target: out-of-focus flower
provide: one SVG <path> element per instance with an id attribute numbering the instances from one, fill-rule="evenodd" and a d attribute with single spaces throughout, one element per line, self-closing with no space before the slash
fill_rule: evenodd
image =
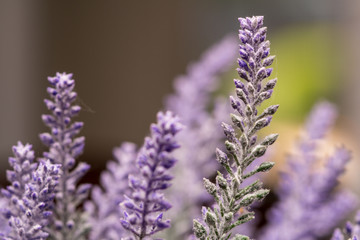
<path id="1" fill-rule="evenodd" d="M 121 146 L 114 149 L 113 154 L 115 160 L 108 163 L 106 171 L 103 171 L 100 178 L 101 188 L 99 186 L 95 186 L 92 191 L 91 198 L 92 196 L 92 201 L 86 201 L 85 208 L 89 214 L 89 222 L 91 226 L 91 230 L 89 238 L 91 240 L 96 240 L 100 239 L 107 240 L 117 240 L 122 238 L 124 230 L 123 227 L 119 224 L 119 220 L 122 216 L 118 205 L 124 200 L 124 194 L 130 195 L 131 191 L 128 182 L 128 175 L 137 172 L 136 164 L 137 150 L 135 144 L 127 142 L 121 145 Z"/>
<path id="2" fill-rule="evenodd" d="M 323 167 L 321 167 L 321 159 L 317 156 L 319 150 L 318 145 L 319 141 L 323 139 L 333 124 L 336 116 L 336 109 L 332 104 L 325 102 L 321 102 L 316 105 L 310 115 L 306 124 L 305 131 L 297 146 L 297 152 L 289 156 L 288 161 L 288 169 L 282 173 L 278 189 L 279 203 L 268 213 L 268 223 L 263 233 L 259 239 L 274 240 L 292 240 L 317 239 L 325 236 L 345 218 L 355 206 L 356 202 L 354 196 L 348 192 L 343 191 L 334 193 L 334 188 L 336 187 L 339 176 L 344 172 L 346 163 L 350 160 L 350 152 L 343 147 L 336 148 L 333 154 L 327 158 Z"/>
<path id="3" fill-rule="evenodd" d="M 202 190 L 202 178 L 212 176 L 218 167 L 215 160 L 215 155 L 213 150 L 223 141 L 224 137 L 220 126 L 221 122 L 226 120 L 230 107 L 227 101 L 221 97 L 214 100 L 213 93 L 219 87 L 222 74 L 228 70 L 235 62 L 236 57 L 237 41 L 235 36 L 227 36 L 218 43 L 207 50 L 197 62 L 190 64 L 185 75 L 180 76 L 175 79 L 174 87 L 175 93 L 166 98 L 165 106 L 179 116 L 186 127 L 178 136 L 179 143 L 182 147 L 173 154 L 177 159 L 181 159 L 174 170 L 174 179 L 172 188 L 168 190 L 170 199 L 174 206 L 167 215 L 171 218 L 176 227 L 167 231 L 166 238 L 183 238 L 191 232 L 191 219 L 198 216 L 198 209 L 206 197 Z"/>

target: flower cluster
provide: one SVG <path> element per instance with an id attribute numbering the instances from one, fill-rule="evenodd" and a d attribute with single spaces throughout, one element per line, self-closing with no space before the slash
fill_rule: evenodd
<path id="1" fill-rule="evenodd" d="M 163 220 L 163 213 L 171 208 L 171 204 L 164 198 L 163 191 L 170 187 L 170 182 L 173 177 L 168 173 L 169 169 L 173 167 L 176 161 L 170 153 L 179 147 L 177 142 L 173 137 L 184 127 L 179 123 L 179 119 L 170 112 L 163 113 L 159 112 L 157 116 L 157 124 L 151 124 L 151 136 L 146 138 L 144 145 L 140 151 L 137 160 L 137 164 L 140 174 L 134 175 L 129 175 L 129 184 L 132 189 L 131 196 L 125 196 L 125 200 L 120 204 L 124 211 L 124 219 L 120 222 L 124 228 L 133 234 L 136 239 L 143 239 L 152 235 L 157 232 L 170 227 L 170 220 Z"/>
<path id="2" fill-rule="evenodd" d="M 253 202 L 261 200 L 269 193 L 268 189 L 263 189 L 260 182 L 256 181 L 247 186 L 242 186 L 244 179 L 248 178 L 259 172 L 265 172 L 271 169 L 275 163 L 269 162 L 264 162 L 250 171 L 246 171 L 249 165 L 256 159 L 264 155 L 268 146 L 273 144 L 277 140 L 278 134 L 272 134 L 258 142 L 256 133 L 268 125 L 277 109 L 278 105 L 271 106 L 259 115 L 257 109 L 264 100 L 269 99 L 276 84 L 276 79 L 265 82 L 272 72 L 272 68 L 267 68 L 274 61 L 274 56 L 269 56 L 270 51 L 269 47 L 270 43 L 266 39 L 266 27 L 263 27 L 263 17 L 254 17 L 250 18 L 239 18 L 240 28 L 239 37 L 241 41 L 238 73 L 242 80 L 234 79 L 237 98 L 230 97 L 232 107 L 238 114 L 230 114 L 234 126 L 224 123 L 222 124 L 226 138 L 225 144 L 228 154 L 217 148 L 216 153 L 216 158 L 226 171 L 226 176 L 218 172 L 215 184 L 204 177 L 204 186 L 208 193 L 214 197 L 216 204 L 213 209 L 203 207 L 203 223 L 194 219 L 194 228 L 195 236 L 199 239 L 230 239 L 234 227 L 249 221 L 254 218 L 254 214 L 249 208 Z M 233 239 L 247 239 L 247 237 L 237 234 Z M 239 137 L 233 126 L 240 131 Z"/>
<path id="3" fill-rule="evenodd" d="M 49 221 L 49 217 L 52 215 L 53 205 L 53 200 L 55 197 L 55 189 L 58 183 L 58 180 L 60 176 L 60 165 L 53 164 L 48 161 L 40 163 L 33 175 L 31 183 L 27 184 L 22 200 L 17 203 L 18 208 L 22 212 L 19 216 L 10 218 L 9 224 L 12 230 L 8 235 L 7 239 L 44 239 L 50 235 L 46 230 L 46 227 Z"/>
<path id="4" fill-rule="evenodd" d="M 60 165 L 53 164 L 48 160 L 39 164 L 33 162 L 34 158 L 34 153 L 31 149 L 31 145 L 28 144 L 24 145 L 20 141 L 18 145 L 13 147 L 14 157 L 9 159 L 9 163 L 14 169 L 14 171 L 8 171 L 7 178 L 13 184 L 2 190 L 2 194 L 8 199 L 7 204 L 3 210 L 8 221 L 8 228 L 3 229 L 1 233 L 3 239 L 9 240 L 46 239 L 50 234 L 45 230 L 49 223 L 49 219 L 52 214 L 53 206 L 53 201 L 55 197 L 56 189 L 60 175 Z"/>
<path id="5" fill-rule="evenodd" d="M 11 216 L 15 216 L 19 215 L 19 210 L 17 207 L 13 207 L 21 200 L 25 192 L 25 188 L 26 184 L 31 183 L 32 173 L 37 167 L 37 163 L 34 162 L 34 152 L 30 144 L 23 145 L 20 141 L 18 144 L 12 148 L 14 156 L 9 158 L 9 163 L 13 170 L 7 170 L 7 180 L 12 184 L 6 188 L 1 190 L 3 196 L 8 200 L 6 205 L 10 208 L 2 209 L 3 215 L 8 220 Z"/>

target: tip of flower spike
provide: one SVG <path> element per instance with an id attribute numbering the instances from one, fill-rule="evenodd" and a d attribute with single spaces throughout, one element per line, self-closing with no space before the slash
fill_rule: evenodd
<path id="1" fill-rule="evenodd" d="M 334 123 L 337 116 L 337 111 L 336 107 L 332 104 L 328 102 L 318 102 L 313 108 L 307 120 L 306 125 L 306 130 L 309 135 L 311 139 L 320 139 L 324 137 L 325 135 L 331 128 Z"/>
<path id="2" fill-rule="evenodd" d="M 238 18 L 238 20 L 240 24 L 240 28 L 243 29 L 249 29 L 247 30 L 253 29 L 257 29 L 261 27 L 262 27 L 264 18 L 263 16 L 252 16 L 254 17 Z"/>
<path id="3" fill-rule="evenodd" d="M 158 112 L 157 117 L 158 122 L 157 125 L 153 125 L 152 128 L 155 132 L 157 132 L 161 129 L 167 132 L 167 131 L 174 135 L 184 128 L 184 127 L 180 122 L 179 117 L 170 111 L 168 111 L 164 113 L 162 112 Z"/>
<path id="4" fill-rule="evenodd" d="M 32 150 L 32 145 L 27 143 L 24 145 L 22 142 L 18 141 L 17 145 L 12 147 L 12 150 L 15 156 L 20 158 L 24 158 L 33 159 L 34 157 L 34 152 Z"/>
<path id="5" fill-rule="evenodd" d="M 62 73 L 57 72 L 55 77 L 48 77 L 48 81 L 49 81 L 51 85 L 61 87 L 61 88 L 73 86 L 75 81 L 72 79 L 73 75 L 72 73 L 67 74 L 67 73 L 64 72 Z"/>

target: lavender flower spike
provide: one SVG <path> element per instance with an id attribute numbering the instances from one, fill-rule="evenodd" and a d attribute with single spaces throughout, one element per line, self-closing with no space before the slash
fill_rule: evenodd
<path id="1" fill-rule="evenodd" d="M 203 208 L 203 221 L 194 220 L 194 231 L 197 238 L 202 240 L 209 239 L 225 240 L 230 238 L 235 227 L 249 221 L 254 218 L 254 213 L 249 209 L 252 203 L 263 199 L 270 191 L 262 188 L 262 184 L 258 180 L 247 186 L 241 186 L 244 180 L 259 172 L 265 172 L 271 169 L 275 163 L 269 162 L 264 162 L 250 171 L 246 171 L 248 166 L 256 159 L 264 155 L 268 147 L 276 141 L 278 134 L 272 134 L 257 142 L 256 132 L 270 124 L 272 116 L 277 111 L 278 105 L 268 107 L 263 113 L 258 114 L 257 107 L 271 95 L 276 83 L 276 79 L 265 81 L 271 75 L 272 69 L 267 67 L 272 64 L 275 56 L 269 56 L 270 51 L 269 47 L 270 43 L 266 39 L 266 27 L 263 27 L 263 17 L 252 17 L 250 18 L 239 18 L 240 24 L 239 37 L 241 41 L 238 73 L 243 80 L 235 80 L 237 98 L 230 97 L 232 108 L 239 113 L 230 115 L 233 125 L 241 131 L 238 135 L 233 126 L 223 123 L 223 128 L 227 139 L 225 143 L 228 155 L 219 149 L 215 150 L 217 160 L 227 172 L 226 176 L 219 172 L 216 178 L 216 185 L 204 177 L 204 186 L 208 193 L 214 197 L 216 203 L 213 208 Z M 245 236 L 237 234 L 231 239 L 250 239 Z"/>
<path id="2" fill-rule="evenodd" d="M 299 142 L 297 148 L 297 152 L 289 156 L 288 165 L 288 170 L 282 173 L 282 177 L 278 193 L 280 201 L 268 214 L 268 224 L 259 239 L 274 240 L 315 240 L 326 236 L 335 227 L 354 209 L 356 202 L 355 197 L 348 192 L 344 191 L 334 192 L 339 176 L 344 172 L 346 163 L 350 160 L 350 155 L 349 151 L 342 147 L 336 148 L 333 154 L 325 160 L 325 165 L 321 166 L 323 160 L 318 157 L 318 153 L 319 149 L 318 145 L 333 124 L 336 114 L 336 109 L 332 104 L 325 102 L 321 102 L 315 106 L 311 113 L 306 126 L 306 130 Z"/>
<path id="3" fill-rule="evenodd" d="M 44 157 L 54 163 L 61 164 L 62 174 L 60 178 L 56 196 L 54 220 L 51 225 L 53 238 L 65 240 L 77 239 L 83 236 L 88 229 L 83 218 L 83 214 L 79 211 L 79 207 L 86 198 L 91 186 L 90 184 L 83 184 L 76 187 L 78 180 L 89 170 L 89 165 L 85 163 L 81 163 L 76 166 L 76 158 L 83 152 L 84 144 L 84 137 L 75 137 L 80 131 L 83 125 L 83 122 L 71 122 L 71 119 L 78 114 L 81 108 L 77 105 L 72 105 L 76 98 L 77 94 L 73 90 L 76 82 L 72 79 L 72 74 L 61 73 L 57 73 L 55 77 L 49 77 L 48 80 L 52 86 L 47 89 L 52 100 L 45 99 L 45 104 L 52 114 L 50 115 L 42 115 L 43 122 L 51 129 L 51 133 L 44 133 L 40 134 L 40 139 L 45 145 L 49 147 L 49 152 L 44 152 Z"/>
<path id="4" fill-rule="evenodd" d="M 157 115 L 157 124 L 151 124 L 151 136 L 146 138 L 144 145 L 140 151 L 137 161 L 137 166 L 141 174 L 137 176 L 133 175 L 129 175 L 129 184 L 132 189 L 132 193 L 131 197 L 125 196 L 125 200 L 121 203 L 121 207 L 124 211 L 124 217 L 121 221 L 122 226 L 136 239 L 144 239 L 164 229 L 170 227 L 170 220 L 163 220 L 163 212 L 171 208 L 170 203 L 166 200 L 161 192 L 169 188 L 172 177 L 167 171 L 173 167 L 176 161 L 171 155 L 172 151 L 179 147 L 177 142 L 173 137 L 184 127 L 179 123 L 179 119 L 170 112 L 163 113 L 159 112 Z"/>
<path id="5" fill-rule="evenodd" d="M 107 240 L 114 240 L 121 239 L 125 231 L 121 225 L 119 225 L 119 220 L 122 216 L 119 205 L 124 199 L 124 194 L 129 195 L 131 190 L 128 184 L 128 174 L 134 174 L 139 170 L 134 166 L 136 165 L 137 149 L 135 144 L 126 142 L 121 145 L 121 146 L 114 149 L 113 153 L 115 160 L 108 163 L 107 166 L 107 170 L 102 173 L 100 178 L 101 188 L 99 186 L 95 186 L 92 191 L 91 198 L 92 196 L 92 200 L 85 203 L 85 208 L 89 214 L 89 222 L 91 226 L 91 231 L 89 237 L 90 240 L 96 240 L 100 239 Z"/>
<path id="6" fill-rule="evenodd" d="M 11 216 L 9 223 L 11 230 L 3 239 L 8 240 L 12 239 L 13 240 L 46 239 L 49 235 L 45 228 L 48 224 L 49 218 L 52 214 L 53 207 L 53 203 L 55 196 L 55 188 L 57 185 L 60 174 L 60 165 L 56 164 L 51 164 L 49 160 L 48 161 L 40 163 L 38 167 L 34 172 L 30 183 L 26 184 L 24 193 L 22 199 L 17 202 L 17 206 L 19 210 L 18 216 Z"/>
<path id="7" fill-rule="evenodd" d="M 173 186 L 169 191 L 169 200 L 175 205 L 167 214 L 171 219 L 174 227 L 168 230 L 163 234 L 165 239 L 183 239 L 191 230 L 192 226 L 191 219 L 198 216 L 198 206 L 203 203 L 206 196 L 202 190 L 202 177 L 211 177 L 218 168 L 215 160 L 214 148 L 223 142 L 224 137 L 220 127 L 215 129 L 214 126 L 219 126 L 222 121 L 225 121 L 230 105 L 223 96 L 213 99 L 214 90 L 219 87 L 223 73 L 229 70 L 234 63 L 236 57 L 238 44 L 235 36 L 231 35 L 222 39 L 204 53 L 198 61 L 189 65 L 186 74 L 180 76 L 175 79 L 174 87 L 175 93 L 166 98 L 165 107 L 181 117 L 182 123 L 187 127 L 178 135 L 178 140 L 182 147 L 174 153 L 176 158 L 181 160 L 175 169 L 174 174 Z M 209 108 L 213 106 L 214 108 L 210 113 Z"/>
<path id="8" fill-rule="evenodd" d="M 28 144 L 23 145 L 20 141 L 18 144 L 12 148 L 14 156 L 9 158 L 9 163 L 13 170 L 7 170 L 7 180 L 12 184 L 5 189 L 1 189 L 1 193 L 5 198 L 8 204 L 3 204 L 5 208 L 1 209 L 2 217 L 8 219 L 12 216 L 19 216 L 20 212 L 17 206 L 18 203 L 22 198 L 25 192 L 26 184 L 30 183 L 32 178 L 32 173 L 37 167 L 37 163 L 34 162 L 34 152 L 32 149 L 32 145 Z"/>

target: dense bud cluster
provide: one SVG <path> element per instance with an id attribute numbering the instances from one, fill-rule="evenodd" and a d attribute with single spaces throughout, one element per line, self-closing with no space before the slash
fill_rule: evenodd
<path id="1" fill-rule="evenodd" d="M 261 201 L 270 191 L 262 188 L 260 182 L 255 182 L 247 186 L 243 186 L 244 180 L 259 172 L 264 172 L 270 170 L 274 164 L 270 162 L 263 163 L 259 166 L 254 167 L 251 171 L 245 172 L 248 166 L 256 159 L 264 155 L 268 146 L 274 143 L 279 135 L 271 134 L 258 143 L 256 133 L 263 128 L 268 126 L 278 106 L 271 106 L 272 111 L 266 110 L 259 116 L 257 108 L 262 102 L 271 97 L 276 80 L 271 80 L 271 84 L 267 84 L 266 80 L 271 74 L 273 68 L 267 68 L 273 62 L 274 56 L 270 56 L 270 43 L 266 39 L 266 27 L 263 27 L 263 17 L 253 17 L 249 18 L 239 18 L 240 25 L 239 38 L 241 42 L 240 46 L 237 72 L 242 80 L 235 79 L 236 97 L 230 96 L 231 107 L 238 113 L 230 114 L 233 126 L 223 123 L 224 132 L 226 137 L 225 145 L 228 154 L 217 148 L 216 155 L 218 161 L 225 169 L 227 173 L 225 177 L 219 172 L 216 178 L 216 184 L 211 183 L 208 179 L 204 179 L 204 186 L 208 193 L 214 197 L 216 204 L 214 208 L 203 208 L 203 221 L 194 220 L 194 226 L 195 236 L 199 239 L 229 239 L 234 228 L 254 218 L 254 214 L 249 207 L 256 201 Z M 249 239 L 245 236 L 236 235 L 231 239 Z M 238 211 L 243 208 L 242 214 Z M 238 129 L 239 135 L 234 127 Z"/>

